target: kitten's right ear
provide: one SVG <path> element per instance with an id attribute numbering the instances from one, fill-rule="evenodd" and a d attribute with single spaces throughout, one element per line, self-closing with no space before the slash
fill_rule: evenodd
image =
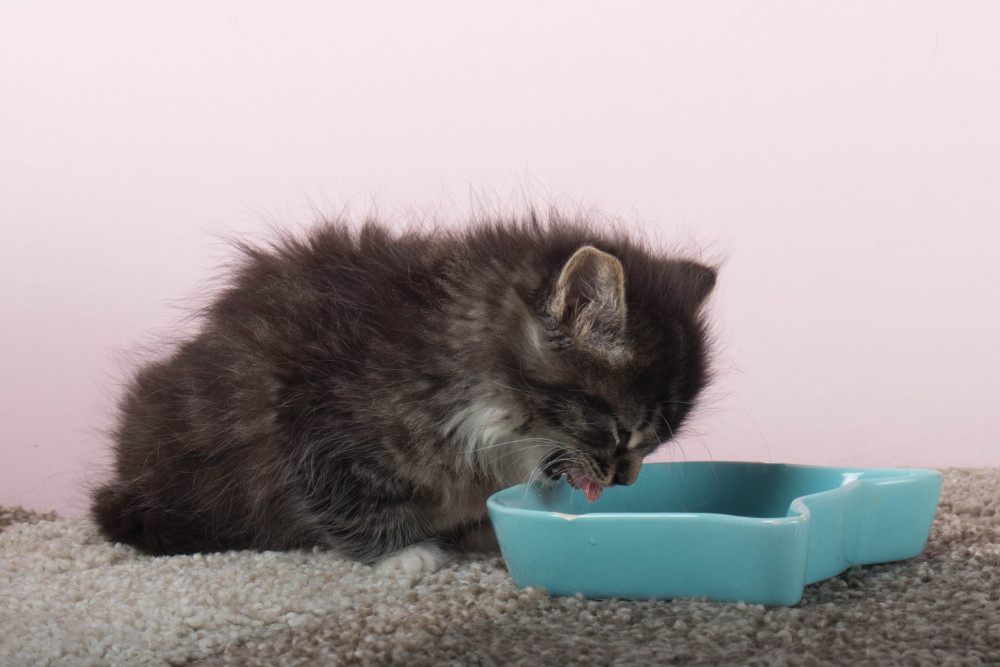
<path id="1" fill-rule="evenodd" d="M 549 315 L 569 330 L 574 340 L 579 344 L 610 356 L 619 356 L 625 352 L 625 329 L 627 312 L 623 268 L 618 259 L 611 255 L 591 246 L 584 246 L 575 252 L 565 264 L 556 282 L 553 295 L 548 305 Z"/>

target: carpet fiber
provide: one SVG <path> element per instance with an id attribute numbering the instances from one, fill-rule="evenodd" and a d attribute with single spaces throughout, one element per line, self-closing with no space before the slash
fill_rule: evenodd
<path id="1" fill-rule="evenodd" d="M 946 470 L 942 498 L 927 548 L 920 557 L 900 563 L 854 568 L 833 579 L 807 587 L 802 603 L 787 609 L 699 600 L 645 601 L 558 599 L 532 589 L 516 590 L 499 557 L 465 558 L 432 575 L 379 577 L 371 568 L 333 558 L 324 553 L 239 553 L 151 558 L 101 541 L 85 517 L 58 518 L 9 508 L 0 510 L 0 665 L 55 664 L 408 664 L 774 664 L 1000 664 L 1000 469 Z"/>

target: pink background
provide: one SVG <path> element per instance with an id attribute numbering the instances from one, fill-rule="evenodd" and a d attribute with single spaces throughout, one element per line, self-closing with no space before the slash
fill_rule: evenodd
<path id="1" fill-rule="evenodd" d="M 350 3 L 159 3 L 0 3 L 0 379 L 0 503 L 73 512 L 85 508 L 85 483 L 106 464 L 104 430 L 132 352 L 171 332 L 226 256 L 225 234 L 262 236 L 269 224 L 300 226 L 323 214 L 462 217 L 479 205 L 517 207 L 527 201 L 599 208 L 724 264 L 712 309 L 720 345 L 718 382 L 685 437 L 660 456 L 882 466 L 1000 466 L 1000 308 L 1000 4 L 994 2 L 672 3 Z"/>

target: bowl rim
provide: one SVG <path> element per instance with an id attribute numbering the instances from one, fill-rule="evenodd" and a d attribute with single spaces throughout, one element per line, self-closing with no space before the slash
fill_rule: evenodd
<path id="1" fill-rule="evenodd" d="M 538 487 L 553 489 L 567 483 L 562 478 L 553 483 L 529 482 L 511 486 L 491 494 L 487 499 L 487 507 L 505 513 L 535 518 L 550 518 L 571 521 L 594 521 L 608 519 L 636 521 L 641 520 L 709 520 L 729 522 L 736 519 L 739 524 L 783 524 L 800 517 L 809 520 L 809 511 L 802 500 L 822 495 L 845 493 L 862 483 L 877 484 L 897 483 L 913 478 L 941 476 L 941 472 L 935 469 L 910 467 L 892 468 L 853 466 L 828 466 L 777 462 L 726 461 L 649 462 L 642 466 L 660 466 L 677 467 L 691 464 L 717 466 L 736 466 L 797 471 L 802 470 L 822 470 L 840 474 L 845 478 L 839 486 L 799 495 L 791 499 L 785 516 L 758 517 L 718 512 L 647 512 L 597 511 L 581 513 L 531 508 L 503 502 L 510 496 L 520 493 L 527 494 Z"/>

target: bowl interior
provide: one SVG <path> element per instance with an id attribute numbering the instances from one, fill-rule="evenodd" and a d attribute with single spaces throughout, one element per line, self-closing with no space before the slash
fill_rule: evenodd
<path id="1" fill-rule="evenodd" d="M 557 512 L 576 515 L 618 513 L 724 514 L 744 517 L 765 518 L 786 517 L 793 499 L 835 489 L 862 477 L 865 473 L 856 469 L 842 469 L 774 464 L 692 462 L 680 464 L 646 464 L 634 485 L 627 487 L 613 487 L 606 489 L 599 500 L 589 504 L 582 492 L 574 489 L 564 481 L 551 488 L 538 485 L 524 485 L 501 492 L 495 500 L 500 505 L 531 511 Z"/>

